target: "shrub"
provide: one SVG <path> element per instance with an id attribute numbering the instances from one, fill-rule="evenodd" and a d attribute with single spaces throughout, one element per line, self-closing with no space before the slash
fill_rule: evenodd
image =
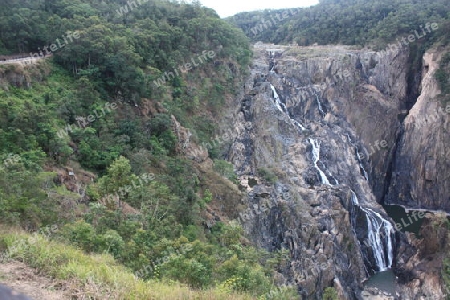
<path id="1" fill-rule="evenodd" d="M 224 160 L 216 159 L 214 161 L 214 170 L 218 173 L 231 181 L 235 183 L 237 182 L 237 177 L 234 171 L 234 168 L 232 164 Z"/>
<path id="2" fill-rule="evenodd" d="M 339 300 L 338 295 L 336 291 L 333 287 L 326 287 L 323 294 L 323 300 Z"/>
<path id="3" fill-rule="evenodd" d="M 118 258 L 124 249 L 125 245 L 125 244 L 121 236 L 114 230 L 108 230 L 105 234 L 101 235 L 98 235 L 95 240 L 95 244 L 94 246 L 96 251 L 99 252 L 104 252 L 112 254 L 115 258 Z"/>
<path id="4" fill-rule="evenodd" d="M 82 220 L 79 220 L 70 224 L 66 224 L 63 228 L 61 233 L 63 237 L 75 245 L 79 247 L 84 250 L 89 252 L 94 250 L 94 245 L 97 238 L 96 236 L 95 229 L 89 224 Z"/>
<path id="5" fill-rule="evenodd" d="M 266 181 L 271 184 L 273 184 L 277 182 L 278 181 L 278 177 L 270 170 L 266 168 L 259 168 L 258 171 L 258 175 L 260 176 Z"/>

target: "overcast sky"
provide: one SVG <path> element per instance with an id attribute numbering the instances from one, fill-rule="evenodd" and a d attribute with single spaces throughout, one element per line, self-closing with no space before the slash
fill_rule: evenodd
<path id="1" fill-rule="evenodd" d="M 199 0 L 204 6 L 212 8 L 223 18 L 226 17 L 231 16 L 239 12 L 267 9 L 292 8 L 303 7 L 308 7 L 316 4 L 320 1 L 316 0 Z"/>

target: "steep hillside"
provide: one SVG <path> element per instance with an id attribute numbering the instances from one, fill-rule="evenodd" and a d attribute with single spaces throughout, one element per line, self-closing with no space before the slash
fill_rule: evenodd
<path id="1" fill-rule="evenodd" d="M 149 1 L 27 0 L 5 2 L 0 11 L 0 271 L 12 260 L 23 262 L 43 275 L 62 281 L 60 293 L 100 299 L 334 299 L 367 299 L 383 297 L 406 300 L 445 299 L 450 288 L 449 223 L 441 209 L 450 212 L 448 167 L 450 71 L 449 7 L 445 0 L 422 2 L 410 0 L 323 0 L 319 5 L 305 9 L 242 13 L 225 21 L 196 1 L 192 4 L 176 1 L 154 0 Z M 407 218 L 420 218 L 423 226 L 414 236 L 385 211 L 387 204 L 403 205 L 406 209 L 433 210 L 425 215 L 415 211 Z M 389 296 L 367 287 L 367 280 L 387 273 L 394 288 Z M 250 46 L 249 40 L 266 42 Z"/>
<path id="2" fill-rule="evenodd" d="M 280 295 L 293 293 L 292 288 L 276 289 L 273 278 L 273 269 L 284 260 L 282 253 L 270 253 L 253 247 L 243 235 L 241 225 L 230 220 L 237 218 L 243 193 L 238 189 L 231 164 L 223 160 L 220 147 L 205 148 L 199 145 L 213 140 L 224 107 L 233 100 L 235 92 L 244 80 L 251 53 L 247 39 L 242 32 L 223 21 L 211 10 L 200 6 L 163 1 L 150 1 L 131 7 L 124 1 L 112 1 L 107 5 L 101 1 L 7 1 L 0 9 L 2 63 L 0 67 L 0 219 L 2 224 L 21 228 L 33 232 L 56 226 L 58 230 L 49 236 L 65 245 L 73 245 L 89 254 L 108 253 L 125 269 L 128 277 L 134 274 L 143 280 L 175 282 L 184 286 L 182 293 L 220 288 L 226 298 L 232 298 L 235 293 L 243 294 L 244 298 L 264 296 L 276 290 Z M 16 246 L 2 246 L 1 260 L 12 258 L 30 263 L 27 257 L 8 255 Z M 84 284 L 86 279 L 77 274 L 75 278 Z M 58 262 L 49 263 L 49 267 L 58 267 Z M 119 294 L 118 299 L 127 299 L 126 294 Z M 41 272 L 46 266 L 35 264 Z M 162 284 L 160 293 L 170 286 Z M 7 61 L 11 58 L 24 57 L 20 60 Z M 96 268 L 93 263 L 85 268 Z"/>
<path id="3" fill-rule="evenodd" d="M 417 30 L 419 34 L 423 35 L 422 28 L 425 29 L 426 23 L 430 24 L 434 22 L 441 24 L 446 20 L 448 29 L 448 3 L 444 0 L 435 0 L 423 2 L 412 0 L 377 0 L 373 1 L 357 0 L 321 0 L 318 5 L 307 8 L 298 8 L 240 13 L 226 20 L 241 28 L 252 41 L 261 41 L 267 43 L 309 45 L 316 43 L 320 45 L 335 44 L 358 45 L 372 45 L 384 47 L 387 42 L 397 43 L 396 38 L 407 36 Z"/>

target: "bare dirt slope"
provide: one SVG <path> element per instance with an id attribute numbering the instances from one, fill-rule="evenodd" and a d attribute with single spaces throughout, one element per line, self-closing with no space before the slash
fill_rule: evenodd
<path id="1" fill-rule="evenodd" d="M 49 278 L 37 274 L 35 269 L 31 268 L 20 262 L 14 261 L 0 264 L 0 283 L 10 287 L 11 288 L 30 297 L 35 300 L 67 300 L 71 299 L 65 292 L 61 290 L 61 284 Z"/>

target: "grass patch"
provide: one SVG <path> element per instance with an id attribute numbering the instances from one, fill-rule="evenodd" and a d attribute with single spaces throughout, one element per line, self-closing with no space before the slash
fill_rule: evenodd
<path id="1" fill-rule="evenodd" d="M 217 289 L 203 290 L 193 290 L 186 286 L 174 281 L 166 282 L 152 280 L 147 282 L 136 278 L 132 272 L 117 263 L 112 256 L 104 254 L 100 255 L 88 255 L 76 248 L 59 242 L 49 240 L 41 235 L 32 235 L 21 232 L 12 232 L 3 228 L 0 232 L 0 245 L 9 249 L 10 257 L 23 262 L 54 278 L 74 282 L 76 286 L 72 284 L 72 288 L 82 290 L 86 295 L 95 299 L 184 299 L 208 299 L 212 300 L 229 299 L 255 299 L 248 295 L 237 294 L 224 290 Z"/>

